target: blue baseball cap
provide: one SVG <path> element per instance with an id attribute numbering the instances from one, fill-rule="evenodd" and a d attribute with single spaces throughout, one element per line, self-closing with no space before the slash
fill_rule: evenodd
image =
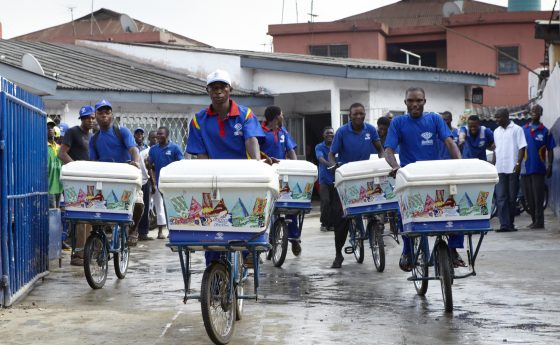
<path id="1" fill-rule="evenodd" d="M 94 115 L 95 111 L 93 107 L 89 105 L 86 105 L 81 108 L 79 112 L 79 118 L 85 117 L 89 116 Z"/>
<path id="2" fill-rule="evenodd" d="M 134 130 L 134 134 L 135 134 L 140 131 L 140 132 L 145 133 L 145 130 L 141 127 L 139 127 Z"/>
<path id="3" fill-rule="evenodd" d="M 69 128 L 68 124 L 64 123 L 59 123 L 58 128 L 59 126 L 60 131 L 60 135 L 63 136 L 65 135 L 65 133 Z"/>
<path id="4" fill-rule="evenodd" d="M 110 102 L 104 99 L 101 100 L 95 104 L 95 109 L 96 111 L 100 108 L 103 107 L 108 107 L 112 109 L 112 106 Z"/>

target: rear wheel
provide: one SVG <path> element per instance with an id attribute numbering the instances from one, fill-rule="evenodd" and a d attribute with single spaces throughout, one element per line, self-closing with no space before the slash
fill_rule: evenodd
<path id="1" fill-rule="evenodd" d="M 414 237 L 413 241 L 414 247 L 414 252 L 417 257 L 416 261 L 413 268 L 416 278 L 427 278 L 429 271 L 428 267 L 429 263 L 429 250 L 428 239 L 424 236 L 419 237 Z M 413 281 L 418 295 L 423 296 L 426 294 L 428 287 L 428 280 L 417 280 Z"/>
<path id="2" fill-rule="evenodd" d="M 108 252 L 104 242 L 101 236 L 93 232 L 88 238 L 84 247 L 84 272 L 88 283 L 92 289 L 99 289 L 103 287 L 107 279 L 108 265 Z"/>
<path id="3" fill-rule="evenodd" d="M 201 309 L 203 321 L 208 335 L 215 344 L 227 344 L 233 335 L 236 309 L 234 303 L 235 298 L 233 295 L 228 304 L 229 284 L 229 276 L 225 266 L 219 262 L 215 262 L 206 268 L 202 278 L 201 291 Z"/>
<path id="4" fill-rule="evenodd" d="M 438 274 L 440 280 L 445 310 L 447 312 L 451 312 L 453 309 L 452 282 L 452 270 L 448 247 L 444 242 L 440 242 L 437 248 Z"/>
<path id="5" fill-rule="evenodd" d="M 373 260 L 376 268 L 378 272 L 383 272 L 385 267 L 385 254 L 383 234 L 383 229 L 379 226 L 377 222 L 369 221 L 367 228 L 368 234 L 370 247 L 372 254 Z"/>
<path id="6" fill-rule="evenodd" d="M 286 222 L 280 218 L 275 222 L 272 237 L 271 236 L 272 242 L 272 260 L 275 267 L 281 267 L 286 257 L 288 245 L 288 230 Z"/>
<path id="7" fill-rule="evenodd" d="M 129 249 L 127 236 L 128 226 L 120 226 L 119 224 L 120 229 L 119 230 L 118 251 L 114 255 L 114 265 L 116 276 L 120 279 L 124 279 L 126 275 L 129 263 Z"/>
<path id="8" fill-rule="evenodd" d="M 351 237 L 353 253 L 355 258 L 358 263 L 363 263 L 364 259 L 364 246 L 363 235 L 361 229 L 358 225 L 357 221 L 353 218 L 349 223 L 350 228 L 351 232 L 349 231 Z M 360 220 L 361 222 L 361 217 Z"/>

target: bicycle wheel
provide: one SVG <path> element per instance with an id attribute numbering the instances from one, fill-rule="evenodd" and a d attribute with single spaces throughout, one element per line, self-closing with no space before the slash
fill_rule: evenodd
<path id="1" fill-rule="evenodd" d="M 107 279 L 108 265 L 108 253 L 107 248 L 101 236 L 93 232 L 88 238 L 84 247 L 84 272 L 88 283 L 92 289 L 99 289 L 103 287 Z"/>
<path id="2" fill-rule="evenodd" d="M 206 331 L 211 340 L 216 344 L 227 344 L 230 340 L 233 334 L 236 316 L 235 315 L 236 309 L 234 305 L 234 301 L 235 297 L 232 295 L 228 304 L 228 295 L 230 295 L 229 286 L 229 274 L 223 263 L 215 262 L 206 268 L 202 278 L 200 299 L 202 316 Z"/>
<path id="3" fill-rule="evenodd" d="M 545 184 L 544 193 L 543 210 L 547 208 L 548 204 L 548 200 L 549 190 L 548 185 Z"/>
<path id="4" fill-rule="evenodd" d="M 241 252 L 236 252 L 235 254 L 237 257 L 237 267 L 238 281 L 235 285 L 235 295 L 236 317 L 237 322 L 242 319 L 242 316 L 244 300 L 237 297 L 244 295 L 244 288 L 245 280 L 243 276 L 243 256 Z"/>
<path id="5" fill-rule="evenodd" d="M 367 228 L 370 246 L 374 263 L 376 268 L 378 272 L 383 272 L 385 267 L 385 252 L 383 234 L 382 229 L 377 229 L 378 223 L 370 221 L 368 224 Z"/>
<path id="6" fill-rule="evenodd" d="M 120 279 L 124 279 L 126 275 L 128 267 L 129 261 L 129 252 L 128 241 L 127 236 L 128 226 L 118 226 L 120 227 L 118 237 L 119 235 L 118 246 L 118 251 L 114 253 L 114 257 L 113 257 L 116 276 Z"/>
<path id="7" fill-rule="evenodd" d="M 429 248 L 428 239 L 424 236 L 420 237 L 414 237 L 413 243 L 414 245 L 414 252 L 417 257 L 416 261 L 414 265 L 414 272 L 417 278 L 427 278 L 429 271 Z M 413 281 L 418 295 L 423 296 L 426 294 L 428 287 L 428 280 L 417 280 Z"/>
<path id="8" fill-rule="evenodd" d="M 349 226 L 353 229 L 352 231 L 351 242 L 354 256 L 357 262 L 361 264 L 364 260 L 364 252 L 363 235 L 361 229 L 357 225 L 356 219 L 352 219 Z"/>
<path id="9" fill-rule="evenodd" d="M 497 216 L 498 210 L 497 203 L 496 194 L 494 194 L 492 199 L 491 212 L 491 218 L 493 218 Z"/>
<path id="10" fill-rule="evenodd" d="M 447 246 L 444 242 L 440 242 L 437 248 L 437 255 L 438 275 L 440 280 L 445 310 L 447 312 L 451 312 L 453 309 L 452 282 L 452 272 L 451 263 L 449 257 L 449 251 Z"/>
<path id="11" fill-rule="evenodd" d="M 286 257 L 288 245 L 288 231 L 286 222 L 282 219 L 278 219 L 274 224 L 272 240 L 272 260 L 275 267 L 281 267 Z"/>

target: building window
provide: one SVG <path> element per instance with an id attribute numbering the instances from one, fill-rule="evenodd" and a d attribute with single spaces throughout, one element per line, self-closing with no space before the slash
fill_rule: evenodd
<path id="1" fill-rule="evenodd" d="M 335 57 L 348 58 L 348 45 L 309 45 L 309 51 L 310 55 Z"/>
<path id="2" fill-rule="evenodd" d="M 515 74 L 519 73 L 519 67 L 518 63 L 507 56 L 503 54 L 497 53 L 497 74 Z M 502 52 L 507 54 L 512 57 L 518 60 L 519 58 L 519 46 L 511 46 L 509 47 L 498 47 L 497 49 Z"/>

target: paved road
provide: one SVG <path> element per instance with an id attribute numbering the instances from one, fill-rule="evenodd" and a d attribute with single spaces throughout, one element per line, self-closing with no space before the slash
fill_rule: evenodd
<path id="1" fill-rule="evenodd" d="M 439 283 L 431 282 L 426 297 L 417 296 L 407 274 L 399 270 L 397 264 L 401 246 L 387 238 L 387 266 L 384 273 L 376 273 L 369 252 L 363 265 L 358 264 L 348 254 L 340 270 L 329 269 L 334 255 L 333 233 L 320 233 L 317 218 L 305 219 L 302 256 L 296 259 L 290 252 L 283 269 L 276 269 L 269 263 L 263 266 L 261 300 L 246 302 L 243 320 L 237 323 L 232 344 L 493 344 L 501 343 L 557 344 L 560 337 L 560 267 L 557 263 L 560 251 L 560 227 L 557 219 L 548 214 L 547 230 L 523 230 L 529 221 L 525 215 L 516 222 L 521 231 L 514 233 L 491 233 L 485 238 L 477 266 L 478 276 L 456 281 L 453 290 L 456 310 L 452 313 L 444 313 Z M 111 266 L 110 276 L 103 290 L 92 291 L 87 284 L 81 268 L 69 266 L 67 257 L 61 269 L 57 268 L 22 301 L 12 308 L 0 310 L 0 344 L 210 344 L 200 316 L 200 304 L 194 300 L 182 305 L 182 283 L 178 257 L 164 246 L 164 240 L 154 240 L 134 249 L 131 266 L 126 279 L 118 281 Z M 196 254 L 195 267 L 202 270 L 202 255 Z M 194 286 L 199 286 L 200 274 L 196 274 Z"/>

